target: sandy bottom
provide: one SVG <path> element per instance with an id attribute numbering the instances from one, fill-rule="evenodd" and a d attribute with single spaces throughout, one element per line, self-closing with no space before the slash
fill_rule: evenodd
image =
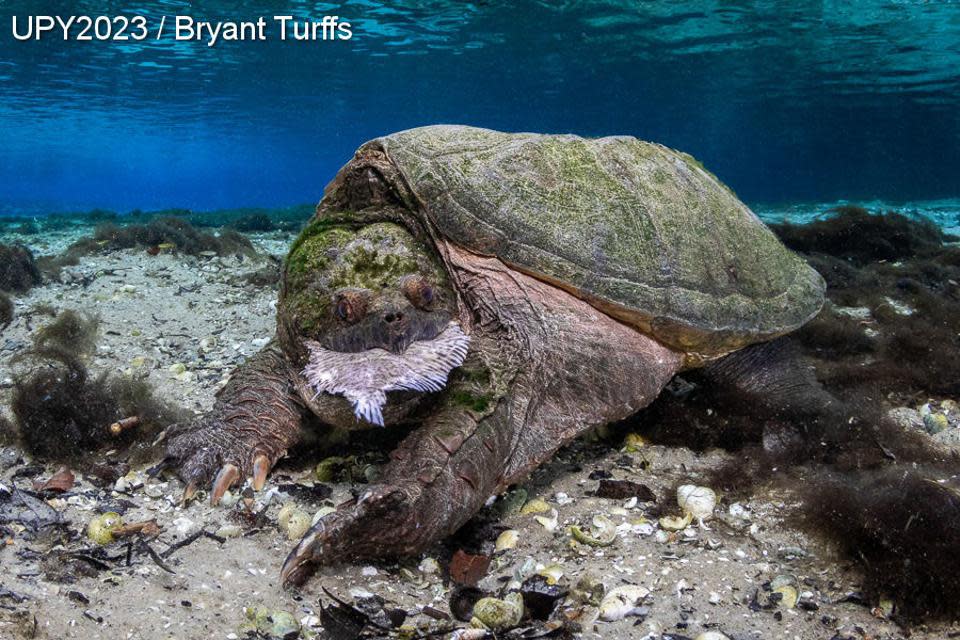
<path id="1" fill-rule="evenodd" d="M 80 474 L 70 492 L 48 500 L 68 523 L 69 536 L 36 535 L 15 524 L 0 540 L 0 638 L 242 638 L 246 606 L 291 612 L 303 625 L 302 638 L 321 633 L 319 600 L 329 603 L 324 588 L 346 600 L 374 593 L 409 614 L 406 623 L 426 630 L 465 625 L 436 619 L 422 612 L 426 605 L 446 614 L 451 589 L 423 558 L 437 558 L 443 566 L 450 548 L 440 546 L 410 561 L 324 567 L 299 593 L 284 591 L 278 584 L 279 568 L 292 543 L 278 527 L 276 514 L 284 503 L 293 502 L 310 514 L 349 495 L 351 484 L 334 483 L 332 496 L 320 502 L 278 491 L 277 483 L 312 483 L 312 467 L 282 465 L 254 506 L 266 506 L 267 519 L 250 527 L 239 515 L 244 501 L 212 509 L 201 499 L 184 508 L 177 504 L 183 488 L 178 479 L 153 480 L 135 468 L 123 492 L 101 489 Z M 697 483 L 711 467 L 725 460 L 721 451 L 698 455 L 687 449 L 647 446 L 631 454 L 597 443 L 580 442 L 563 451 L 524 486 L 531 498 L 543 498 L 558 514 L 558 527 L 551 533 L 533 515 L 509 514 L 499 524 L 520 533 L 515 547 L 497 554 L 479 587 L 495 590 L 514 574 L 557 565 L 567 586 L 590 574 L 609 588 L 635 583 L 650 590 L 644 614 L 614 622 L 588 621 L 582 637 L 637 638 L 694 637 L 706 631 L 721 631 L 733 639 L 902 638 L 908 633 L 870 610 L 874 606 L 840 601 L 859 589 L 858 575 L 817 542 L 781 524 L 785 497 L 761 493 L 734 509 L 722 499 L 708 530 L 694 526 L 677 533 L 658 532 L 655 518 L 644 524 L 644 505 L 593 497 L 601 472 L 647 485 L 661 496 L 678 481 Z M 228 258 L 205 259 L 127 251 L 84 259 L 61 283 L 46 284 L 16 299 L 17 320 L 0 336 L 0 403 L 6 406 L 19 366 L 10 359 L 29 343 L 30 333 L 49 318 L 30 311 L 43 304 L 98 313 L 102 320 L 100 348 L 89 366 L 94 370 L 147 376 L 161 396 L 197 412 L 207 409 L 231 369 L 256 351 L 273 335 L 276 292 L 243 284 L 237 276 L 260 265 Z M 160 554 L 199 529 L 229 537 L 222 542 L 204 536 L 165 557 L 166 572 L 142 549 L 116 541 L 100 564 L 79 560 L 86 576 L 63 564 L 59 551 L 93 554 L 83 531 L 91 518 L 108 505 L 126 506 L 125 522 L 156 519 L 162 532 L 148 544 Z M 49 477 L 57 466 L 35 467 L 24 453 L 10 446 L 0 450 L 0 485 L 30 490 L 32 479 Z M 615 542 L 606 548 L 571 544 L 569 524 L 587 525 L 601 513 L 619 527 Z M 810 610 L 767 605 L 770 593 L 763 586 L 782 573 L 795 576 Z M 947 638 L 956 627 L 913 628 L 911 638 Z M 279 235 L 255 238 L 262 248 L 279 254 L 290 238 Z"/>

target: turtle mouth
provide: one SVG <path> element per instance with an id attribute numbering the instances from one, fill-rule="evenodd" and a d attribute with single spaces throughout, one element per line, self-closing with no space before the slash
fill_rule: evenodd
<path id="1" fill-rule="evenodd" d="M 356 417 L 378 426 L 384 426 L 382 410 L 387 401 L 386 393 L 392 391 L 435 392 L 445 388 L 450 371 L 462 364 L 466 356 L 470 339 L 456 322 L 450 322 L 443 330 L 432 338 L 413 341 L 399 353 L 378 347 L 356 352 L 333 351 L 312 340 L 304 341 L 309 354 L 308 362 L 301 374 L 315 393 L 314 399 L 323 393 L 341 395 L 351 402 Z"/>

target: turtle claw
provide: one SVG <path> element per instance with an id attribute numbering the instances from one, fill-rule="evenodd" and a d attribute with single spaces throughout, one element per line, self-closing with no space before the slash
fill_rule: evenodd
<path id="1" fill-rule="evenodd" d="M 409 517 L 413 512 L 414 501 L 409 491 L 393 485 L 379 485 L 368 490 L 357 500 L 340 505 L 336 511 L 327 515 L 314 524 L 288 556 L 281 571 L 281 583 L 288 587 L 301 585 L 309 578 L 318 566 L 359 557 L 377 557 L 408 552 L 410 525 L 420 534 L 424 529 L 418 529 Z"/>
<path id="2" fill-rule="evenodd" d="M 256 491 L 262 490 L 265 485 L 268 473 L 271 467 L 271 460 L 264 454 L 259 454 L 254 458 L 253 465 L 252 488 Z"/>
<path id="3" fill-rule="evenodd" d="M 210 498 L 210 504 L 215 507 L 220 501 L 225 493 L 240 477 L 240 472 L 238 467 L 230 463 L 226 463 L 219 471 L 214 481 Z"/>
<path id="4" fill-rule="evenodd" d="M 186 487 L 184 491 L 183 495 L 181 499 L 181 505 L 185 505 L 193 498 L 197 491 L 197 487 L 196 483 L 190 482 Z"/>

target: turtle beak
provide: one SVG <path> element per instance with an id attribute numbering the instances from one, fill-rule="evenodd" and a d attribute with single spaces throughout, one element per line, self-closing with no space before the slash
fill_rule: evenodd
<path id="1" fill-rule="evenodd" d="M 377 348 L 383 349 L 396 355 L 403 355 L 412 344 L 418 341 L 433 339 L 443 331 L 452 318 L 447 311 L 425 312 L 411 306 L 391 305 L 376 311 L 360 322 L 335 333 L 320 341 L 325 348 L 335 351 L 355 353 Z"/>

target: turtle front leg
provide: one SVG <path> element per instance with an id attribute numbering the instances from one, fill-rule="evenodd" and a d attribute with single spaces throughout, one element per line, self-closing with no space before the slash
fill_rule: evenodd
<path id="1" fill-rule="evenodd" d="M 341 504 L 336 511 L 321 519 L 289 554 L 281 573 L 283 583 L 297 585 L 305 581 L 317 565 L 330 564 L 350 558 L 370 558 L 418 553 L 437 540 L 453 532 L 469 519 L 501 485 L 502 475 L 515 435 L 506 402 L 502 402 L 492 414 L 482 417 L 470 409 L 456 406 L 453 401 L 407 438 L 392 454 L 379 482 L 367 488 L 357 499 Z"/>
<path id="2" fill-rule="evenodd" d="M 226 490 L 246 477 L 251 477 L 254 490 L 262 490 L 271 467 L 299 440 L 305 410 L 293 387 L 288 363 L 276 342 L 271 342 L 234 372 L 228 384 L 219 392 L 213 410 L 192 422 L 171 427 L 166 434 L 166 455 L 177 467 L 180 476 L 186 484 L 184 501 L 190 500 L 199 486 L 212 480 L 211 503 L 217 504 Z"/>

